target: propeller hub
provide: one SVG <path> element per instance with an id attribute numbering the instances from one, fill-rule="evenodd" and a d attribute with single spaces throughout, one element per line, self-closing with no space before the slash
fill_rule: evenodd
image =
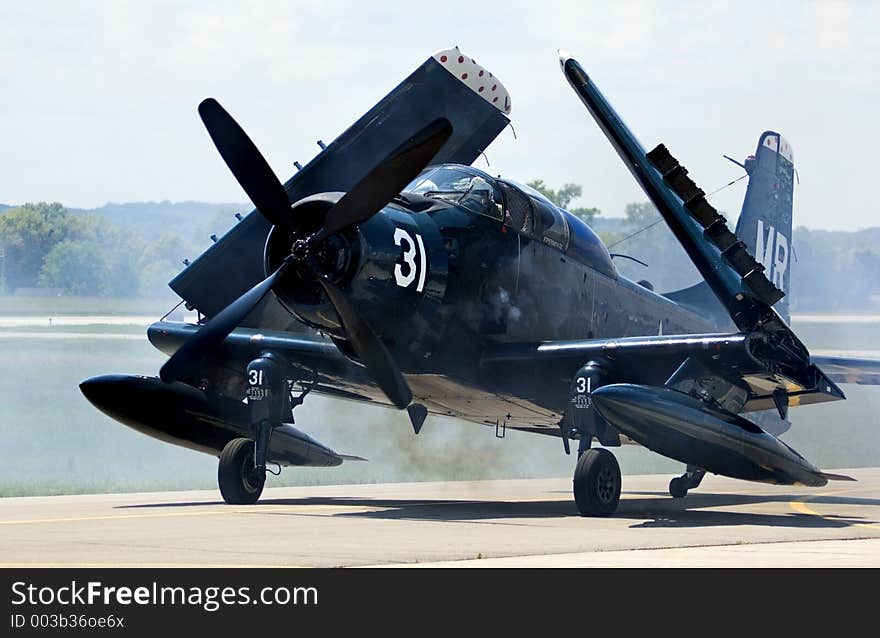
<path id="1" fill-rule="evenodd" d="M 299 264 L 307 262 L 310 252 L 310 245 L 309 238 L 305 239 L 298 239 L 293 244 L 290 251 L 294 261 Z"/>
<path id="2" fill-rule="evenodd" d="M 327 330 L 340 330 L 339 322 L 319 281 L 325 278 L 342 287 L 355 276 L 359 263 L 360 247 L 358 227 L 350 227 L 328 236 L 321 233 L 322 223 L 328 211 L 341 197 L 342 193 L 322 193 L 297 202 L 290 212 L 290 226 L 274 226 L 270 232 L 265 248 L 264 265 L 266 274 L 273 272 L 285 261 L 291 266 L 279 279 L 273 290 L 279 302 L 290 312 L 309 325 Z"/>

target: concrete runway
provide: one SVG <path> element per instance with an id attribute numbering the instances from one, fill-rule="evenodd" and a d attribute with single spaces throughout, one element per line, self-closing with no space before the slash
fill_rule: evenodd
<path id="1" fill-rule="evenodd" d="M 670 476 L 624 476 L 624 493 L 616 517 L 608 519 L 579 518 L 570 495 L 570 479 L 553 479 L 268 488 L 256 506 L 226 506 L 215 491 L 12 498 L 0 499 L 0 566 L 355 566 L 420 564 L 469 567 L 710 566 L 880 566 L 880 472 L 879 468 L 847 470 L 859 483 L 833 483 L 818 489 L 763 485 L 710 476 L 684 500 L 674 500 L 665 492 Z"/>

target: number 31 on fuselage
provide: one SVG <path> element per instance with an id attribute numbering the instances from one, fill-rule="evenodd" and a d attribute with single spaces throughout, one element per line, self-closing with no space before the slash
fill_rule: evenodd
<path id="1" fill-rule="evenodd" d="M 395 245 L 400 246 L 402 250 L 400 260 L 395 264 L 394 271 L 395 282 L 399 287 L 407 288 L 417 281 L 416 292 L 422 292 L 425 284 L 427 269 L 427 256 L 422 236 L 418 233 L 411 233 L 404 229 L 399 227 L 395 229 L 393 238 Z"/>

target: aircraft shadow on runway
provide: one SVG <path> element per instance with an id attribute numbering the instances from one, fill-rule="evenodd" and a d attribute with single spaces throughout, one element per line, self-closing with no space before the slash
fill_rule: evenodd
<path id="1" fill-rule="evenodd" d="M 879 519 L 834 514 L 834 506 L 872 506 L 880 508 L 880 499 L 839 496 L 810 496 L 786 494 L 741 495 L 733 494 L 693 493 L 682 499 L 672 499 L 664 492 L 630 492 L 625 494 L 614 517 L 634 520 L 630 528 L 756 526 L 802 528 L 843 528 L 858 524 L 875 524 Z M 324 513 L 298 512 L 297 507 L 321 505 L 343 508 L 372 508 L 366 511 L 338 512 L 329 515 L 339 517 L 403 520 L 482 522 L 488 524 L 523 524 L 532 519 L 578 517 L 574 502 L 566 500 L 506 501 L 470 500 L 392 499 L 330 497 L 307 497 L 303 498 L 267 498 L 260 501 L 253 512 L 276 516 L 328 515 Z M 118 509 L 223 506 L 222 502 L 197 502 L 153 503 L 123 506 Z M 714 508 L 737 506 L 759 505 L 777 502 L 784 510 L 779 512 L 720 511 Z M 788 502 L 805 500 L 813 507 L 822 507 L 822 517 L 789 510 Z M 275 509 L 261 512 L 260 506 L 290 506 L 289 513 Z"/>

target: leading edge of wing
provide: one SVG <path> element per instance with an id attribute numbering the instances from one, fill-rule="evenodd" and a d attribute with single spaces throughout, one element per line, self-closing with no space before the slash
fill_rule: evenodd
<path id="1" fill-rule="evenodd" d="M 744 333 L 702 334 L 634 337 L 528 343 L 507 343 L 486 345 L 481 361 L 489 373 L 514 368 L 536 375 L 570 375 L 582 366 L 592 361 L 610 365 L 618 371 L 622 379 L 638 378 L 653 384 L 663 384 L 676 369 L 689 358 L 693 357 L 701 361 L 712 375 L 728 379 L 739 378 L 750 387 L 750 396 L 744 411 L 772 409 L 774 405 L 773 394 L 781 392 L 791 397 L 792 405 L 802 405 L 845 398 L 833 379 L 815 365 L 808 365 L 800 374 L 790 375 L 790 371 L 773 371 L 756 355 L 750 342 L 755 336 Z"/>
<path id="2" fill-rule="evenodd" d="M 268 349 L 302 362 L 343 362 L 345 358 L 331 341 L 317 334 L 237 328 L 226 337 L 218 350 L 219 354 L 233 357 L 237 360 L 247 362 Z M 158 321 L 149 326 L 147 336 L 152 345 L 166 354 L 171 355 L 199 329 L 200 325 L 180 322 Z"/>
<path id="3" fill-rule="evenodd" d="M 625 337 L 619 338 L 536 342 L 532 343 L 500 343 L 487 346 L 482 357 L 482 363 L 489 364 L 522 361 L 551 360 L 573 360 L 585 362 L 593 358 L 614 358 L 624 355 L 652 356 L 675 355 L 685 356 L 704 351 L 720 354 L 727 353 L 742 354 L 746 352 L 748 335 L 744 333 L 704 334 Z"/>
<path id="4" fill-rule="evenodd" d="M 642 145 L 576 59 L 564 52 L 560 52 L 560 64 L 569 83 L 632 174 L 662 215 L 668 226 L 720 301 L 725 307 L 740 329 L 752 328 L 755 324 L 750 312 L 756 300 L 753 292 L 744 282 L 739 274 L 722 257 L 720 249 L 704 235 L 704 227 L 688 212 L 679 196 L 666 184 L 662 175 L 653 165 Z"/>

